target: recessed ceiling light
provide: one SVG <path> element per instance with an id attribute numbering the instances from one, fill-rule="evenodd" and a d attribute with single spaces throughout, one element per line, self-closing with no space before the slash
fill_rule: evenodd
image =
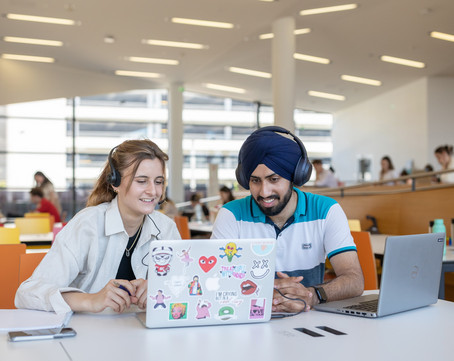
<path id="1" fill-rule="evenodd" d="M 6 14 L 6 18 L 13 20 L 27 21 L 53 24 L 64 25 L 75 25 L 76 21 L 69 19 L 57 18 L 45 17 L 35 16 L 20 14 Z"/>
<path id="2" fill-rule="evenodd" d="M 27 44 L 37 45 L 52 46 L 63 46 L 63 42 L 59 41 L 40 39 L 26 38 L 7 36 L 6 36 L 2 39 L 6 42 L 20 43 Z"/>
<path id="3" fill-rule="evenodd" d="M 170 20 L 174 23 L 199 26 L 210 27 L 229 29 L 233 28 L 234 24 L 231 23 L 221 22 L 202 20 L 195 19 L 181 18 L 179 18 L 175 17 Z"/>
<path id="4" fill-rule="evenodd" d="M 33 56 L 14 54 L 2 54 L 2 58 L 10 60 L 16 60 L 25 61 L 36 62 L 51 63 L 55 62 L 55 59 L 50 57 L 45 57 Z"/>
<path id="5" fill-rule="evenodd" d="M 170 65 L 178 65 L 180 61 L 171 59 L 156 58 L 136 57 L 127 57 L 126 59 L 132 62 L 147 63 L 155 64 Z"/>
<path id="6" fill-rule="evenodd" d="M 359 5 L 352 3 L 354 4 L 349 4 L 334 6 L 319 8 L 309 9 L 300 11 L 300 16 L 319 14 L 333 12 L 343 11 L 356 9 Z"/>
<path id="7" fill-rule="evenodd" d="M 234 87 L 216 84 L 208 83 L 206 83 L 205 86 L 206 87 L 210 89 L 223 91 L 241 94 L 243 94 L 247 91 L 245 89 Z"/>
<path id="8" fill-rule="evenodd" d="M 425 63 L 406 59 L 405 59 L 389 56 L 384 55 L 379 58 L 383 61 L 401 65 L 418 68 L 425 68 Z"/>
<path id="9" fill-rule="evenodd" d="M 324 98 L 334 100 L 343 101 L 347 98 L 345 96 L 334 94 L 316 91 L 311 91 L 308 91 L 308 95 L 316 97 Z"/>
<path id="10" fill-rule="evenodd" d="M 382 82 L 378 80 L 371 79 L 360 77 L 348 75 L 341 75 L 341 79 L 347 81 L 359 83 L 368 85 L 377 86 L 381 86 L 382 84 Z"/>
<path id="11" fill-rule="evenodd" d="M 300 60 L 318 63 L 323 64 L 330 64 L 331 61 L 329 59 L 325 58 L 317 57 L 304 54 L 296 53 L 295 52 L 294 57 L 295 59 Z"/>
<path id="12" fill-rule="evenodd" d="M 208 46 L 206 45 L 195 43 L 169 41 L 150 39 L 144 39 L 142 42 L 149 45 L 161 46 L 172 47 L 182 48 L 195 49 L 208 49 Z"/>
<path id="13" fill-rule="evenodd" d="M 230 67 L 227 69 L 231 72 L 247 75 L 265 78 L 271 78 L 272 76 L 272 74 L 265 72 L 264 72 L 253 70 L 242 68 L 234 67 Z"/>
<path id="14" fill-rule="evenodd" d="M 125 76 L 135 77 L 152 78 L 159 78 L 163 75 L 156 73 L 146 72 L 132 71 L 120 70 L 116 70 L 115 73 L 116 75 Z"/>
<path id="15" fill-rule="evenodd" d="M 303 28 L 301 29 L 295 29 L 294 32 L 295 35 L 299 35 L 306 34 L 311 32 L 311 29 L 309 28 Z M 274 38 L 274 34 L 272 33 L 265 33 L 267 34 L 263 34 L 259 35 L 259 39 L 261 39 L 261 40 Z"/>
<path id="16" fill-rule="evenodd" d="M 454 42 L 454 35 L 450 34 L 433 31 L 430 34 L 431 37 L 443 40 L 448 41 Z"/>

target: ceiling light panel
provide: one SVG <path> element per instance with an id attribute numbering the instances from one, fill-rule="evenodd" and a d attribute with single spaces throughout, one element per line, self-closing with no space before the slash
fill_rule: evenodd
<path id="1" fill-rule="evenodd" d="M 300 35 L 307 34 L 311 32 L 311 29 L 309 28 L 303 28 L 301 29 L 295 29 L 294 31 L 294 35 Z M 270 39 L 274 38 L 274 34 L 272 33 L 265 33 L 267 34 L 263 34 L 259 35 L 259 39 L 263 40 L 266 39 Z"/>
<path id="2" fill-rule="evenodd" d="M 1 58 L 11 60 L 27 61 L 32 62 L 55 63 L 55 59 L 50 57 L 44 57 L 34 56 L 15 54 L 2 54 Z"/>
<path id="3" fill-rule="evenodd" d="M 382 82 L 378 80 L 371 79 L 360 77 L 348 75 L 341 75 L 341 79 L 345 81 L 354 82 L 362 84 L 370 85 L 375 86 L 381 86 L 382 84 Z"/>
<path id="4" fill-rule="evenodd" d="M 308 91 L 308 95 L 315 97 L 318 97 L 333 100 L 341 101 L 345 101 L 346 97 L 342 95 L 340 95 L 328 93 L 316 91 L 310 90 L 312 91 Z"/>
<path id="5" fill-rule="evenodd" d="M 206 45 L 195 43 L 182 42 L 170 41 L 151 39 L 144 39 L 142 42 L 145 44 L 150 45 L 181 48 L 194 49 L 209 49 L 208 45 Z"/>
<path id="6" fill-rule="evenodd" d="M 309 55 L 299 53 L 295 53 L 294 56 L 295 59 L 300 60 L 311 62 L 313 62 L 323 64 L 330 64 L 331 61 L 329 59 L 325 58 L 317 57 Z"/>
<path id="7" fill-rule="evenodd" d="M 54 46 L 58 47 L 59 46 L 63 46 L 63 42 L 59 41 L 40 39 L 26 38 L 7 36 L 6 36 L 2 39 L 6 42 L 18 43 L 36 45 L 50 46 Z"/>
<path id="8" fill-rule="evenodd" d="M 175 18 L 171 18 L 171 22 L 181 24 L 198 26 L 211 27 L 217 28 L 230 29 L 234 28 L 234 24 L 231 23 L 221 22 L 202 20 L 195 19 L 181 18 L 173 17 Z"/>
<path id="9" fill-rule="evenodd" d="M 6 18 L 13 20 L 36 22 L 52 24 L 63 25 L 76 25 L 76 21 L 69 19 L 57 18 L 45 17 L 35 16 L 20 14 L 6 14 Z"/>
<path id="10" fill-rule="evenodd" d="M 131 56 L 133 57 L 127 57 L 126 59 L 132 62 L 145 63 L 155 64 L 168 65 L 178 65 L 180 61 L 171 59 L 155 58 L 137 57 Z"/>
<path id="11" fill-rule="evenodd" d="M 116 75 L 123 76 L 137 77 L 146 78 L 158 78 L 162 77 L 162 75 L 157 73 L 145 72 L 134 71 L 120 70 L 116 70 L 115 73 Z"/>
<path id="12" fill-rule="evenodd" d="M 326 13 L 343 11 L 356 9 L 359 5 L 352 3 L 354 4 L 346 4 L 342 5 L 334 6 L 319 8 L 309 9 L 300 11 L 300 15 L 302 16 L 319 14 Z"/>
<path id="13" fill-rule="evenodd" d="M 234 67 L 230 67 L 227 69 L 231 72 L 232 72 L 240 74 L 253 76 L 258 77 L 267 78 L 271 78 L 272 76 L 270 73 L 253 70 L 249 69 Z"/>
<path id="14" fill-rule="evenodd" d="M 433 32 L 430 33 L 430 36 L 434 38 L 447 41 L 454 42 L 454 35 L 450 34 L 433 31 Z"/>
<path id="15" fill-rule="evenodd" d="M 207 84 L 204 84 L 206 88 L 228 92 L 230 92 L 239 94 L 243 94 L 247 91 L 245 89 L 234 87 L 216 84 L 209 83 L 205 83 Z"/>
<path id="16" fill-rule="evenodd" d="M 384 55 L 379 58 L 383 61 L 396 64 L 401 65 L 418 68 L 424 68 L 425 64 L 422 62 L 415 61 L 406 59 Z"/>

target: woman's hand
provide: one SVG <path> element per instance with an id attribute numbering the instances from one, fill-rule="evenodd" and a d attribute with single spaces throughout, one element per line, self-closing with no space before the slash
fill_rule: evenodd
<path id="1" fill-rule="evenodd" d="M 147 287 L 148 283 L 146 280 L 142 279 L 135 279 L 137 280 L 132 280 L 131 283 L 135 288 L 135 296 L 131 296 L 131 301 L 133 304 L 137 304 L 140 309 L 144 309 L 146 308 L 147 300 Z"/>

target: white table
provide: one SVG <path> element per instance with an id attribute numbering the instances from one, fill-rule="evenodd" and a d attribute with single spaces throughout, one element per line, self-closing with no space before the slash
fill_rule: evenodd
<path id="1" fill-rule="evenodd" d="M 75 314 L 69 324 L 79 335 L 70 339 L 13 343 L 7 342 L 5 333 L 0 334 L 0 359 L 9 361 L 42 360 L 50 361 L 133 360 L 165 360 L 173 361 L 186 360 L 209 361 L 255 360 L 259 361 L 278 360 L 326 360 L 351 361 L 360 360 L 377 361 L 390 360 L 411 361 L 446 360 L 453 358 L 452 337 L 452 321 L 454 317 L 454 303 L 441 300 L 435 305 L 377 319 L 365 319 L 349 316 L 312 311 L 288 318 L 272 320 L 267 323 L 244 325 L 212 326 L 168 329 L 145 329 L 133 314 L 117 315 L 103 315 Z M 347 334 L 336 335 L 320 330 L 317 326 L 327 326 Z M 324 337 L 313 337 L 295 330 L 295 328 L 305 328 Z"/>

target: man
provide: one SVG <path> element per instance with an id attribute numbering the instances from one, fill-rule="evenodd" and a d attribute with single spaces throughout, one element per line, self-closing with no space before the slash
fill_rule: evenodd
<path id="1" fill-rule="evenodd" d="M 54 205 L 51 202 L 44 198 L 43 192 L 40 188 L 36 187 L 31 189 L 30 193 L 31 197 L 31 202 L 37 206 L 35 211 L 42 213 L 49 213 L 49 214 L 54 216 L 55 220 L 55 222 L 61 222 L 61 219 L 58 211 Z"/>
<path id="2" fill-rule="evenodd" d="M 238 182 L 252 193 L 247 197 L 230 202 L 220 209 L 213 228 L 212 238 L 266 238 L 273 237 L 277 239 L 276 267 L 277 275 L 272 310 L 282 312 L 292 312 L 307 311 L 317 303 L 358 296 L 363 292 L 364 281 L 355 246 L 348 225 L 347 219 L 339 204 L 331 198 L 303 192 L 293 186 L 303 185 L 310 177 L 312 167 L 307 157 L 306 151 L 301 141 L 284 128 L 276 127 L 265 127 L 254 132 L 246 140 L 240 150 L 236 175 Z M 323 283 L 325 257 L 328 257 L 337 277 L 329 283 Z M 305 303 L 287 298 L 302 299 Z"/>
<path id="3" fill-rule="evenodd" d="M 314 168 L 316 172 L 316 179 L 314 185 L 317 187 L 332 187 L 330 188 L 338 187 L 338 181 L 335 176 L 333 172 L 329 169 L 324 169 L 322 163 L 321 159 L 317 159 L 312 162 Z"/>

